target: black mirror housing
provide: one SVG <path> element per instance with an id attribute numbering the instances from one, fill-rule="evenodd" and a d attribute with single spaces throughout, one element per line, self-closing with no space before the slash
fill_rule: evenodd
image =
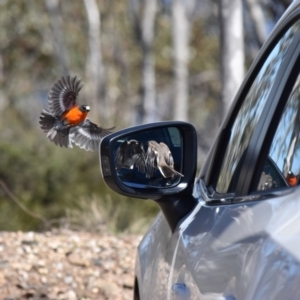
<path id="1" fill-rule="evenodd" d="M 100 168 L 105 182 L 110 188 L 119 193 L 127 196 L 145 199 L 159 200 L 176 199 L 181 196 L 191 196 L 195 177 L 197 162 L 197 137 L 195 128 L 189 123 L 177 121 L 168 121 L 136 126 L 115 132 L 105 137 L 101 142 L 99 151 L 100 161 Z"/>

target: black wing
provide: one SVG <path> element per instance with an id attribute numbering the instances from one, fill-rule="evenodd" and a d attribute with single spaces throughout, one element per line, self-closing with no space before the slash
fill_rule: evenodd
<path id="1" fill-rule="evenodd" d="M 65 77 L 67 78 L 63 77 L 54 84 L 49 93 L 48 98 L 48 103 L 49 109 L 51 114 L 55 116 L 61 116 L 64 112 L 69 110 L 76 105 L 76 100 L 77 96 L 83 85 L 80 85 L 81 80 L 76 77 L 71 78 L 70 76 Z"/>
<path id="2" fill-rule="evenodd" d="M 125 167 L 126 168 L 127 168 L 125 162 L 125 153 L 127 145 L 127 141 L 124 141 L 118 148 L 116 154 L 115 160 L 116 166 L 118 170 Z M 130 167 L 129 168 L 130 170 Z"/>
<path id="3" fill-rule="evenodd" d="M 173 156 L 169 148 L 165 143 L 161 142 L 160 144 L 161 150 L 163 154 L 164 159 L 167 165 L 168 166 L 162 166 L 162 168 L 160 170 L 162 174 L 165 178 L 177 176 L 183 177 L 183 175 L 174 169 L 174 161 Z"/>
<path id="4" fill-rule="evenodd" d="M 165 165 L 160 166 L 158 167 L 160 171 L 164 178 L 167 178 L 177 176 L 183 177 L 183 175 L 175 170 L 175 169 L 165 164 Z"/>
<path id="5" fill-rule="evenodd" d="M 48 138 L 57 145 L 59 145 L 62 147 L 72 148 L 72 144 L 69 135 L 69 128 L 64 126 L 63 125 L 59 119 L 55 117 L 46 110 L 43 110 L 41 114 L 39 123 L 40 123 L 42 130 L 46 133 Z"/>
<path id="6" fill-rule="evenodd" d="M 160 145 L 161 150 L 163 154 L 163 156 L 167 165 L 173 168 L 174 168 L 174 160 L 171 152 L 169 148 L 165 143 L 161 142 Z"/>
<path id="7" fill-rule="evenodd" d="M 145 167 L 145 154 L 144 149 L 142 143 L 137 141 L 138 140 L 130 140 L 128 141 L 124 141 L 119 147 L 116 154 L 116 163 L 117 169 L 125 168 L 126 169 L 132 169 L 136 166 L 139 172 L 145 173 L 146 172 Z"/>
<path id="8" fill-rule="evenodd" d="M 78 146 L 86 150 L 94 151 L 98 151 L 100 141 L 107 135 L 109 135 L 115 127 L 110 128 L 106 129 L 102 128 L 97 125 L 93 123 L 88 119 L 87 118 L 84 122 L 77 126 L 70 129 L 70 135 L 72 142 L 73 142 Z"/>
<path id="9" fill-rule="evenodd" d="M 147 156 L 146 161 L 147 173 L 147 177 L 150 178 L 152 177 L 156 169 L 158 168 L 163 177 L 167 178 L 176 176 L 180 176 L 183 177 L 183 175 L 175 170 L 174 167 L 174 162 L 173 157 L 169 148 L 166 144 L 161 142 L 159 145 L 156 141 L 149 141 L 148 144 Z"/>
<path id="10" fill-rule="evenodd" d="M 146 176 L 147 178 L 151 178 L 157 168 L 158 149 L 160 148 L 159 144 L 155 141 L 148 141 L 148 148 L 146 154 L 146 169 L 147 167 Z"/>

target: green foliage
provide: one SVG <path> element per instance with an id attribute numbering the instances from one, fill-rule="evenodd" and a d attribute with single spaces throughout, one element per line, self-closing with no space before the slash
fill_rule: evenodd
<path id="1" fill-rule="evenodd" d="M 118 231 L 126 230 L 135 231 L 153 218 L 159 210 L 154 202 L 127 198 L 114 193 L 105 186 L 99 171 L 98 154 L 77 149 L 63 149 L 49 142 L 39 127 L 38 118 L 47 98 L 47 92 L 55 80 L 63 74 L 58 74 L 59 64 L 55 57 L 51 21 L 44 1 L 24 0 L 0 0 L 0 101 L 0 179 L 10 191 L 11 196 L 0 185 L 0 230 L 35 230 L 44 229 L 45 223 L 25 212 L 13 200 L 12 195 L 30 211 L 41 215 L 58 227 L 63 221 L 66 226 L 81 226 L 90 230 L 97 230 L 99 224 L 106 223 L 111 230 Z M 108 111 L 112 117 L 111 124 L 117 125 L 117 130 L 132 124 L 125 112 L 135 109 L 141 81 L 141 50 L 133 30 L 128 11 L 128 1 L 98 1 L 101 14 L 101 47 L 105 69 L 105 78 L 109 104 Z M 66 45 L 71 74 L 76 74 L 84 80 L 88 45 L 88 27 L 83 0 L 60 1 L 63 34 Z M 158 94 L 164 88 L 172 87 L 173 82 L 171 26 L 169 15 L 161 12 L 157 19 L 154 49 Z M 218 43 L 216 35 L 206 34 L 204 21 L 196 20 L 192 26 L 190 75 L 195 76 L 204 71 L 217 69 L 218 59 Z M 200 86 L 191 84 L 191 122 L 200 127 L 212 111 L 216 109 L 218 85 L 214 82 Z M 199 90 L 205 91 L 207 95 L 202 96 Z M 199 105 L 199 101 L 204 102 L 204 106 Z"/>
<path id="2" fill-rule="evenodd" d="M 49 142 L 43 134 L 29 127 L 25 128 L 17 117 L 14 110 L 8 108 L 2 118 L 0 128 L 0 178 L 18 199 L 24 205 L 31 211 L 40 214 L 50 221 L 63 219 L 65 223 L 72 223 L 74 218 L 66 219 L 66 216 L 76 216 L 75 223 L 80 224 L 85 228 L 92 230 L 99 220 L 95 220 L 87 226 L 85 221 L 93 216 L 93 207 L 101 207 L 102 214 L 100 221 L 104 218 L 106 223 L 110 226 L 112 230 L 118 231 L 130 228 L 132 222 L 137 216 L 146 217 L 153 216 L 158 211 L 148 204 L 144 206 L 144 210 L 141 214 L 142 201 L 125 198 L 112 192 L 105 186 L 101 177 L 97 153 L 86 152 L 78 148 L 70 149 L 60 148 Z M 19 230 L 41 229 L 44 224 L 40 220 L 29 215 L 13 202 L 10 196 L 0 187 L 0 230 Z M 147 208 L 151 209 L 147 213 Z"/>
<path id="3" fill-rule="evenodd" d="M 120 232 L 141 233 L 145 232 L 151 221 L 158 210 L 158 206 L 153 202 L 123 197 L 116 193 L 112 193 L 107 190 L 101 195 L 101 199 L 99 199 L 99 195 L 84 196 L 72 207 L 66 209 L 66 214 L 67 226 L 75 229 L 79 228 L 83 228 L 89 231 L 101 232 L 103 229 L 107 228 L 111 231 L 116 233 Z"/>

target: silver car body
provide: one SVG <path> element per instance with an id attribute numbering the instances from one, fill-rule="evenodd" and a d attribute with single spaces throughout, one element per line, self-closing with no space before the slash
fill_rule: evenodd
<path id="1" fill-rule="evenodd" d="M 139 282 L 141 299 L 203 299 L 207 300 L 236 299 L 297 299 L 296 295 L 300 295 L 300 192 L 298 188 L 289 194 L 279 198 L 244 204 L 211 207 L 206 205 L 199 195 L 199 203 L 188 217 L 183 220 L 174 234 L 171 233 L 163 215 L 160 213 L 139 245 L 136 266 L 136 272 Z"/>
<path id="2" fill-rule="evenodd" d="M 288 189 L 275 197 L 271 194 L 255 201 L 241 201 L 237 204 L 208 206 L 200 192 L 200 183 L 196 181 L 194 189 L 194 195 L 198 200 L 196 207 L 181 221 L 176 230 L 172 233 L 162 213 L 159 214 L 145 235 L 138 248 L 136 263 L 136 276 L 139 288 L 140 299 L 145 300 L 173 300 L 177 299 L 228 300 L 241 299 L 246 300 L 279 299 L 300 299 L 300 188 Z M 286 16 L 299 6 L 299 1 L 294 1 L 285 14 Z"/>

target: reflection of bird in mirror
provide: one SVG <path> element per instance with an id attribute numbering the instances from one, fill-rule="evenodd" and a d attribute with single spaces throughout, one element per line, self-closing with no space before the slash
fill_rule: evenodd
<path id="1" fill-rule="evenodd" d="M 174 169 L 174 162 L 172 154 L 169 148 L 166 144 L 161 142 L 159 144 L 155 141 L 149 141 L 148 143 L 148 147 L 146 155 L 146 160 L 147 172 L 146 176 L 149 178 L 153 176 L 155 169 L 159 169 L 160 173 L 162 174 L 164 178 L 174 177 L 175 176 L 179 176 L 183 177 L 183 175 Z"/>
<path id="2" fill-rule="evenodd" d="M 119 147 L 116 154 L 116 163 L 117 169 L 125 168 L 126 169 L 132 169 L 137 166 L 138 171 L 143 173 L 147 172 L 145 170 L 145 154 L 144 149 L 142 143 L 137 141 L 138 140 L 131 140 L 127 141 L 124 141 Z"/>
<path id="3" fill-rule="evenodd" d="M 78 94 L 82 87 L 80 79 L 77 79 L 76 76 L 72 78 L 68 77 L 63 77 L 54 84 L 49 93 L 48 100 L 49 109 L 42 111 L 39 122 L 43 131 L 47 133 L 47 137 L 57 145 L 72 148 L 72 143 L 86 150 L 98 150 L 99 144 L 102 138 L 110 133 L 114 128 L 105 129 L 100 127 L 93 123 L 87 118 L 90 108 L 88 105 L 77 105 L 76 100 Z"/>
<path id="4" fill-rule="evenodd" d="M 287 181 L 290 186 L 296 186 L 298 183 L 298 176 L 295 175 L 292 171 L 288 171 L 286 178 Z"/>

